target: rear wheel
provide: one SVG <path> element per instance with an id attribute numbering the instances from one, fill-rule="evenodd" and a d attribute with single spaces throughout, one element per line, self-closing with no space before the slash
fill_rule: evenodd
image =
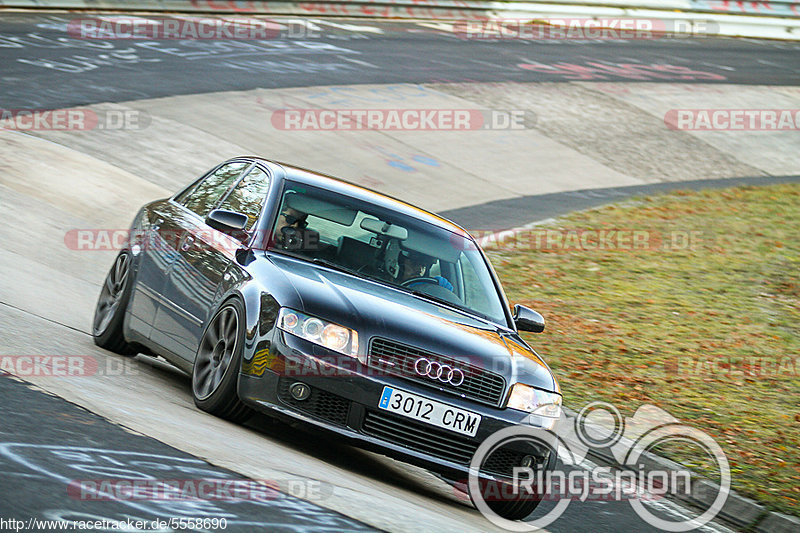
<path id="1" fill-rule="evenodd" d="M 131 254 L 127 251 L 122 251 L 115 260 L 104 282 L 95 310 L 92 332 L 95 344 L 106 349 L 122 355 L 133 355 L 137 353 L 136 349 L 125 340 L 123 332 L 123 322 L 126 309 L 130 299 L 132 280 L 130 269 L 131 261 Z"/>
<path id="2" fill-rule="evenodd" d="M 244 305 L 234 297 L 223 304 L 211 320 L 203 334 L 195 360 L 192 376 L 192 390 L 195 403 L 200 409 L 225 419 L 236 422 L 243 422 L 252 415 L 252 411 L 240 401 L 237 391 L 237 379 L 243 345 L 242 340 L 244 336 Z"/>

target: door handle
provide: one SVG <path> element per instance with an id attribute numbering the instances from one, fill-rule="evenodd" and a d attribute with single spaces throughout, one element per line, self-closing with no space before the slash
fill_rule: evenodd
<path id="1" fill-rule="evenodd" d="M 182 251 L 186 251 L 190 249 L 195 240 L 193 236 L 191 235 L 187 235 L 184 239 L 183 244 L 182 242 L 181 249 Z"/>

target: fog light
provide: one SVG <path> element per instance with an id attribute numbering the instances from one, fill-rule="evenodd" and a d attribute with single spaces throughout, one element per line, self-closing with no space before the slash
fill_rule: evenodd
<path id="1" fill-rule="evenodd" d="M 535 460 L 533 456 L 527 455 L 522 458 L 521 462 L 521 466 L 526 468 L 530 468 L 534 463 Z"/>
<path id="2" fill-rule="evenodd" d="M 303 401 L 309 398 L 311 391 L 310 387 L 303 383 L 298 382 L 291 385 L 289 391 L 292 398 L 299 401 Z"/>

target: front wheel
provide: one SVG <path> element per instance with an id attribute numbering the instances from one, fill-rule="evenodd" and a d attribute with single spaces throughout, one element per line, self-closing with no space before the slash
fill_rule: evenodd
<path id="1" fill-rule="evenodd" d="M 192 375 L 192 391 L 195 403 L 200 409 L 233 422 L 243 422 L 251 416 L 252 411 L 240 401 L 237 391 L 237 379 L 243 345 L 242 340 L 244 336 L 244 306 L 238 299 L 234 298 L 227 301 L 214 315 L 203 334 L 194 363 Z"/>
<path id="2" fill-rule="evenodd" d="M 92 333 L 95 344 L 110 351 L 123 355 L 134 355 L 138 352 L 125 340 L 123 332 L 123 322 L 126 309 L 130 298 L 132 282 L 131 267 L 131 254 L 127 251 L 122 251 L 117 257 L 104 282 L 95 310 L 93 322 Z"/>
<path id="3" fill-rule="evenodd" d="M 483 500 L 492 512 L 507 520 L 518 521 L 524 520 L 535 511 L 543 499 L 547 498 L 548 485 L 540 486 L 536 483 L 529 486 L 520 486 L 515 490 L 512 479 L 497 481 L 482 480 L 480 484 Z M 557 449 L 548 446 L 549 452 L 545 461 L 539 464 L 538 469 L 533 469 L 536 474 L 541 473 L 541 476 L 535 474 L 534 479 L 547 479 L 547 472 L 551 472 L 556 468 L 558 456 Z M 476 495 L 469 493 L 474 505 Z"/>

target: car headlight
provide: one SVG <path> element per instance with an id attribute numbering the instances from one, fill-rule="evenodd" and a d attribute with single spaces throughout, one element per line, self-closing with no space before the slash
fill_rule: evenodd
<path id="1" fill-rule="evenodd" d="M 560 417 L 561 411 L 562 398 L 559 394 L 548 392 L 520 383 L 515 383 L 512 388 L 507 407 L 549 418 L 556 418 Z"/>
<path id="2" fill-rule="evenodd" d="M 282 330 L 337 352 L 353 357 L 357 357 L 358 347 L 358 335 L 356 331 L 288 308 L 281 308 L 278 317 L 278 327 Z"/>

